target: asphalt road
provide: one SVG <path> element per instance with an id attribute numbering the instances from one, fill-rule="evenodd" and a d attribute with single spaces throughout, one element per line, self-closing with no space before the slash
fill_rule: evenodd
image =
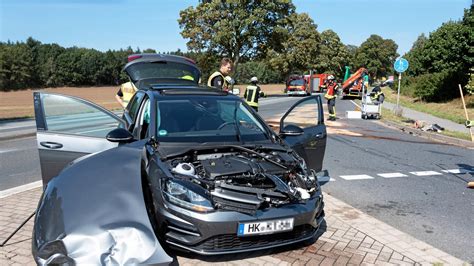
<path id="1" fill-rule="evenodd" d="M 325 185 L 323 190 L 341 200 L 413 236 L 462 259 L 474 262 L 474 233 L 472 229 L 474 218 L 474 190 L 466 188 L 467 181 L 474 181 L 474 150 L 436 143 L 388 128 L 373 120 L 354 120 L 344 119 L 345 110 L 354 110 L 354 105 L 348 100 L 338 100 L 336 106 L 337 113 L 340 118 L 335 126 L 349 131 L 329 135 L 324 163 L 324 167 L 328 169 L 333 180 Z"/>
<path id="2" fill-rule="evenodd" d="M 339 119 L 336 123 L 327 122 L 329 134 L 323 168 L 328 169 L 333 180 L 324 185 L 323 190 L 353 206 L 415 237 L 462 259 L 474 262 L 474 231 L 472 227 L 474 219 L 474 191 L 466 188 L 466 181 L 474 181 L 474 151 L 465 148 L 435 143 L 388 128 L 372 120 L 351 120 L 343 118 L 346 110 L 354 110 L 354 105 L 348 100 L 338 100 L 336 106 Z M 10 141 L 0 141 L 0 191 L 12 187 L 41 179 L 35 138 L 24 138 Z M 265 118 L 281 115 L 295 102 L 301 98 L 274 97 L 261 100 L 260 114 Z"/>
<path id="3" fill-rule="evenodd" d="M 10 188 L 30 183 L 36 181 L 41 180 L 37 146 L 35 137 L 29 137 L 27 138 L 16 139 L 5 141 L 0 141 L 0 191 Z"/>

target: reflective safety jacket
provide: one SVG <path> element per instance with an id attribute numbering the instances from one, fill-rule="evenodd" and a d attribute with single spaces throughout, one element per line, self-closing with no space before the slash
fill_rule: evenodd
<path id="1" fill-rule="evenodd" d="M 221 72 L 217 71 L 216 71 L 209 77 L 208 81 L 207 86 L 216 88 L 221 89 L 225 91 L 228 91 L 230 87 L 230 85 Z M 220 84 L 220 87 L 218 87 L 214 86 L 213 81 L 216 77 L 218 77 L 220 76 L 222 80 L 222 84 Z"/>
<path id="2" fill-rule="evenodd" d="M 337 83 L 333 82 L 330 82 L 327 86 L 327 91 L 324 97 L 329 100 L 330 99 L 332 99 L 336 97 L 336 95 Z"/>
<path id="3" fill-rule="evenodd" d="M 130 100 L 137 90 L 138 90 L 132 82 L 126 82 L 121 85 L 121 90 L 123 95 L 122 97 L 122 101 L 128 104 Z"/>
<path id="4" fill-rule="evenodd" d="M 373 92 L 370 94 L 372 102 L 373 101 L 378 101 L 380 96 L 380 95 L 384 95 L 383 92 L 379 91 L 375 92 Z"/>
<path id="5" fill-rule="evenodd" d="M 378 86 L 377 86 L 373 88 L 370 94 L 371 100 L 374 101 L 378 101 L 381 99 L 379 99 L 381 95 L 384 95 L 380 87 Z"/>
<path id="6" fill-rule="evenodd" d="M 259 106 L 258 101 L 259 98 L 261 93 L 261 90 L 259 86 L 251 85 L 247 87 L 245 92 L 244 94 L 244 98 L 247 104 L 254 107 L 258 107 Z"/>

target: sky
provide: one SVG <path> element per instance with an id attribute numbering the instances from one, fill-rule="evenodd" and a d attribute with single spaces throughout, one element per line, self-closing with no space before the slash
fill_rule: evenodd
<path id="1" fill-rule="evenodd" d="M 143 49 L 152 48 L 159 52 L 182 50 L 186 50 L 186 40 L 181 37 L 178 23 L 179 11 L 197 4 L 198 0 L 50 0 L 0 0 L 0 41 L 24 41 L 30 36 L 44 43 L 56 43 L 65 47 L 75 46 L 97 49 L 103 51 L 130 47 Z M 462 19 L 463 10 L 471 5 L 474 0 L 293 0 L 298 13 L 307 12 L 318 26 L 318 32 L 331 29 L 337 33 L 344 44 L 359 45 L 373 33 L 393 40 L 399 45 L 398 53 L 403 54 L 409 50 L 416 39 L 421 33 L 428 34 L 437 29 L 443 22 Z"/>

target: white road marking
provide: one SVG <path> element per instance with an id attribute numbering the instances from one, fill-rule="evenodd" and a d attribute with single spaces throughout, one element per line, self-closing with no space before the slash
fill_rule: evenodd
<path id="1" fill-rule="evenodd" d="M 42 181 L 37 181 L 31 183 L 19 186 L 1 191 L 0 192 L 0 198 L 4 198 L 9 196 L 15 194 L 29 190 L 34 188 L 41 187 L 42 185 Z"/>
<path id="2" fill-rule="evenodd" d="M 417 171 L 415 172 L 411 172 L 409 173 L 417 176 L 430 176 L 437 175 L 441 175 L 443 174 L 435 171 Z"/>
<path id="3" fill-rule="evenodd" d="M 361 106 L 356 103 L 352 100 L 349 101 L 351 102 L 358 107 L 361 108 Z"/>
<path id="4" fill-rule="evenodd" d="M 16 151 L 20 150 L 18 149 L 6 149 L 4 150 L 0 150 L 0 154 L 5 153 Z"/>
<path id="5" fill-rule="evenodd" d="M 367 175 L 363 174 L 361 175 L 341 175 L 340 177 L 346 180 L 359 180 L 370 179 L 374 179 L 374 177 Z"/>
<path id="6" fill-rule="evenodd" d="M 443 170 L 441 171 L 445 173 L 458 174 L 464 174 L 472 172 L 474 172 L 474 170 L 470 171 L 471 170 L 460 168 L 462 169 L 455 169 Z"/>
<path id="7" fill-rule="evenodd" d="M 400 173 L 382 173 L 380 174 L 376 174 L 379 176 L 386 178 L 390 178 L 403 177 L 407 177 L 407 175 Z"/>
<path id="8" fill-rule="evenodd" d="M 0 130 L 16 129 L 19 128 L 31 128 L 35 126 L 33 125 L 26 125 L 22 126 L 0 126 Z"/>
<path id="9" fill-rule="evenodd" d="M 337 180 L 331 177 L 329 181 L 332 182 L 330 181 L 335 181 Z"/>

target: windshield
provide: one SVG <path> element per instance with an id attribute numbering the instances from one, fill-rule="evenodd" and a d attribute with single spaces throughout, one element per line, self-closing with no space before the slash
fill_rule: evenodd
<path id="1" fill-rule="evenodd" d="M 188 97 L 179 97 L 179 98 L 167 100 L 160 100 L 157 104 L 157 139 L 162 142 L 196 142 L 200 143 L 209 142 L 224 142 L 255 141 L 268 140 L 265 128 L 249 110 L 243 105 L 241 101 L 233 99 L 217 99 L 214 97 L 202 97 L 191 99 Z"/>
<path id="2" fill-rule="evenodd" d="M 156 62 L 152 62 L 138 63 L 134 65 L 129 66 L 126 70 L 132 80 L 136 81 L 144 79 L 152 79 L 150 78 L 158 79 L 162 78 L 169 79 L 180 79 L 188 81 L 193 81 L 196 83 L 198 83 L 200 76 L 199 69 L 191 65 L 180 63 L 165 61 L 158 61 Z"/>
<path id="3" fill-rule="evenodd" d="M 295 80 L 291 80 L 289 84 L 291 86 L 300 86 L 305 85 L 305 80 L 303 79 L 293 79 Z"/>

